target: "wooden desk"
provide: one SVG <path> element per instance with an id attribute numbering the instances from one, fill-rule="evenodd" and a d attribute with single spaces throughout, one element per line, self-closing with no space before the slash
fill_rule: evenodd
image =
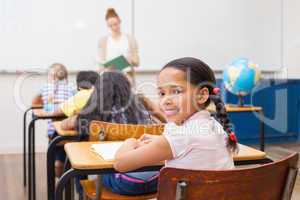
<path id="1" fill-rule="evenodd" d="M 38 104 L 33 104 L 33 105 L 24 111 L 23 118 L 23 186 L 26 187 L 27 180 L 26 173 L 27 169 L 26 154 L 26 134 L 27 126 L 26 128 L 27 122 L 27 114 L 28 112 L 33 110 L 35 109 L 39 109 L 43 107 L 42 105 Z"/>
<path id="2" fill-rule="evenodd" d="M 228 104 L 224 107 L 226 107 L 226 111 L 229 112 L 258 112 L 262 111 L 262 107 L 250 106 L 243 106 L 243 107 L 231 105 L 229 104 Z"/>
<path id="3" fill-rule="evenodd" d="M 228 112 L 237 112 L 235 113 L 244 112 L 256 112 L 260 115 L 263 116 L 263 109 L 262 107 L 252 106 L 239 106 L 230 104 L 226 104 L 228 105 L 225 105 L 227 113 Z M 263 151 L 264 151 L 265 147 L 265 126 L 263 120 L 260 120 L 260 150 Z M 214 113 L 216 112 L 215 107 L 210 105 L 207 109 L 211 112 Z"/>
<path id="4" fill-rule="evenodd" d="M 58 135 L 63 136 L 74 136 L 78 135 L 78 132 L 75 130 L 63 130 L 61 127 L 61 121 L 55 121 L 57 122 L 53 122 L 54 127 L 56 131 L 58 134 Z"/>
<path id="5" fill-rule="evenodd" d="M 28 199 L 31 200 L 35 200 L 36 198 L 36 181 L 35 162 L 35 122 L 39 120 L 45 120 L 49 119 L 56 120 L 60 120 L 65 118 L 65 116 L 48 116 L 40 115 L 41 112 L 42 114 L 42 110 L 43 109 L 39 108 L 33 110 L 33 116 L 29 124 L 28 131 L 28 180 L 28 186 L 29 184 L 28 191 Z"/>
<path id="6" fill-rule="evenodd" d="M 65 145 L 65 150 L 71 164 L 71 169 L 66 172 L 61 178 L 57 186 L 55 193 L 55 200 L 62 200 L 62 192 L 65 186 L 66 186 L 70 179 L 78 175 L 85 175 L 111 173 L 117 172 L 113 168 L 113 161 L 106 161 L 99 156 L 90 149 L 92 144 L 104 143 L 102 142 L 75 142 L 73 143 L 69 143 Z M 234 157 L 235 164 L 255 164 L 268 163 L 273 161 L 266 157 L 266 153 L 244 145 L 239 144 L 240 152 L 236 155 Z M 159 170 L 164 164 L 159 164 L 161 165 L 146 167 L 138 170 L 138 171 L 153 170 Z"/>
<path id="7" fill-rule="evenodd" d="M 94 144 L 105 143 L 109 143 L 109 141 L 105 142 L 79 142 L 69 143 L 65 145 L 65 150 L 71 164 L 72 168 L 79 169 L 100 169 L 113 168 L 113 161 L 106 161 L 104 160 L 98 155 L 92 151 L 91 150 L 91 145 Z M 250 147 L 245 145 L 239 144 L 239 153 L 236 155 L 234 155 L 234 161 L 248 161 L 252 160 L 254 161 L 261 160 L 266 158 L 266 153 Z"/>
<path id="8" fill-rule="evenodd" d="M 55 154 L 57 146 L 71 141 L 72 142 L 81 140 L 80 139 L 80 137 L 77 131 L 73 130 L 65 130 L 61 129 L 61 121 L 55 121 L 57 122 L 53 122 L 54 127 L 58 135 L 58 136 L 53 139 L 50 143 L 47 150 L 47 192 L 48 200 L 52 200 L 54 199 L 55 189 Z"/>

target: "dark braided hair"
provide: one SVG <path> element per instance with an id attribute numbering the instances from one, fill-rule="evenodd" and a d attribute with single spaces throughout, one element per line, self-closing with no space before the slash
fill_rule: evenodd
<path id="1" fill-rule="evenodd" d="M 216 109 L 216 115 L 217 119 L 223 127 L 228 136 L 228 145 L 233 152 L 237 149 L 237 141 L 235 136 L 233 132 L 232 133 L 232 128 L 225 106 L 219 93 L 219 89 L 215 87 L 216 81 L 214 74 L 211 68 L 207 64 L 200 60 L 195 58 L 189 57 L 183 57 L 185 58 L 176 59 L 168 63 L 163 67 L 161 71 L 169 67 L 180 70 L 186 73 L 186 80 L 192 84 L 201 88 L 207 87 L 209 91 L 209 99 L 205 102 L 204 107 L 205 109 L 209 105 L 211 101 L 214 102 Z"/>
<path id="2" fill-rule="evenodd" d="M 126 117 L 126 124 L 137 124 L 144 119 L 147 120 L 148 115 L 146 115 L 140 104 L 137 99 L 137 96 L 132 93 L 130 82 L 128 80 L 122 73 L 115 71 L 108 71 L 110 72 L 105 72 L 98 77 L 95 84 L 95 88 L 89 100 L 86 105 L 81 111 L 78 116 L 77 121 L 77 128 L 80 129 L 80 120 L 85 120 L 89 124 L 92 120 L 96 120 L 108 122 L 120 123 L 124 123 L 122 116 Z M 81 133 L 83 131 L 79 130 Z"/>

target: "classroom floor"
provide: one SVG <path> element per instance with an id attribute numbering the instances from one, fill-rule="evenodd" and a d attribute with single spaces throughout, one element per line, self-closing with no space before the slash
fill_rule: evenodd
<path id="1" fill-rule="evenodd" d="M 14 155 L 0 155 L 0 199 L 11 200 L 27 200 L 26 189 L 23 188 L 22 171 L 22 155 L 18 154 Z M 37 154 L 37 200 L 47 200 L 46 194 L 47 190 L 46 181 L 46 154 Z M 275 160 L 277 160 L 293 152 L 300 152 L 300 143 L 294 143 L 292 144 L 267 145 L 266 151 L 269 156 Z M 299 173 L 297 179 L 292 200 L 296 200 L 300 199 L 300 176 Z M 300 166 L 300 161 L 297 165 Z"/>

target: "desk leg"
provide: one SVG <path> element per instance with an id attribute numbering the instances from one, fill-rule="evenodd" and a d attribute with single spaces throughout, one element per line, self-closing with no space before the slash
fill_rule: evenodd
<path id="1" fill-rule="evenodd" d="M 28 180 L 29 178 L 28 185 L 28 199 L 31 200 L 32 198 L 35 200 L 35 147 L 34 149 L 35 143 L 35 136 L 34 138 L 35 132 L 35 124 L 36 118 L 34 118 L 30 121 L 28 129 Z"/>
<path id="2" fill-rule="evenodd" d="M 29 124 L 28 129 L 28 200 L 31 200 L 32 198 L 32 120 Z"/>
<path id="3" fill-rule="evenodd" d="M 74 199 L 74 195 L 73 197 L 72 194 L 72 186 L 71 186 L 73 183 L 72 179 L 74 178 L 70 179 L 65 188 L 65 200 L 70 199 L 68 200 L 72 200 Z M 67 157 L 65 162 L 64 169 L 64 173 L 67 170 L 69 170 L 71 166 L 70 167 L 70 163 Z M 72 198 L 70 197 L 72 196 Z"/>
<path id="4" fill-rule="evenodd" d="M 61 141 L 68 140 L 72 140 L 77 141 L 79 140 L 79 136 L 57 136 L 51 141 L 48 147 L 47 154 L 47 185 L 48 187 L 47 192 L 48 200 L 54 200 L 55 194 L 55 153 L 58 142 L 59 144 Z"/>
<path id="5" fill-rule="evenodd" d="M 263 119 L 261 119 L 260 122 L 260 150 L 263 151 L 264 151 L 265 147 L 265 125 Z M 259 111 L 260 116 L 262 117 L 264 116 L 263 111 Z"/>
<path id="6" fill-rule="evenodd" d="M 48 200 L 54 200 L 55 184 L 55 158 L 56 142 L 54 138 L 50 143 L 47 152 L 47 188 L 48 188 L 47 191 Z"/>
<path id="7" fill-rule="evenodd" d="M 26 180 L 27 171 L 26 166 L 27 166 L 26 159 L 26 119 L 28 111 L 32 110 L 30 109 L 32 108 L 28 108 L 24 113 L 23 118 L 23 186 L 26 187 L 27 178 Z"/>
<path id="8" fill-rule="evenodd" d="M 63 200 L 63 191 L 67 184 L 70 183 L 72 177 L 76 177 L 75 176 L 80 174 L 81 173 L 77 171 L 71 168 L 71 169 L 64 173 L 62 177 L 60 179 L 57 185 L 55 193 L 55 200 Z"/>
<path id="9" fill-rule="evenodd" d="M 36 200 L 36 166 L 35 162 L 36 158 L 34 157 L 36 157 L 35 152 L 35 120 L 33 121 L 32 136 L 32 163 L 33 161 L 32 168 L 32 176 L 33 192 L 33 200 Z"/>

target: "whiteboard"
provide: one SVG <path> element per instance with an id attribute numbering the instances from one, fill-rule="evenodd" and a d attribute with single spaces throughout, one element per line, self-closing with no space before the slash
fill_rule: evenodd
<path id="1" fill-rule="evenodd" d="M 246 57 L 259 64 L 261 69 L 268 70 L 273 70 L 281 67 L 282 61 L 282 11 L 281 0 L 175 0 L 153 0 L 149 1 L 143 0 L 135 0 L 135 33 L 139 43 L 142 67 L 150 69 L 159 69 L 165 64 L 172 59 L 186 56 L 193 56 L 201 59 L 207 63 L 215 69 L 222 69 L 234 59 L 238 57 Z"/>
<path id="2" fill-rule="evenodd" d="M 108 32 L 104 18 L 106 9 L 113 6 L 122 18 L 122 32 L 134 34 L 138 42 L 140 52 L 141 70 L 158 70 L 167 62 L 175 58 L 186 56 L 192 56 L 200 58 L 215 69 L 221 69 L 235 58 L 240 57 L 246 57 L 260 65 L 261 69 L 272 70 L 282 67 L 283 57 L 283 43 L 282 0 L 162 0 L 95 0 L 83 1 L 61 0 L 0 0 L 0 70 L 6 70 L 10 71 L 19 70 L 45 69 L 54 62 L 60 62 L 66 65 L 70 70 L 95 69 L 97 57 L 99 38 Z"/>
<path id="3" fill-rule="evenodd" d="M 100 37 L 105 35 L 108 31 L 105 21 L 106 8 L 110 7 L 114 7 L 122 20 L 122 31 L 130 33 L 132 29 L 132 21 L 131 0 L 91 0 L 85 1 L 63 0 L 0 0 L 0 69 L 9 71 L 18 70 L 28 70 L 45 69 L 54 62 L 60 62 L 66 65 L 68 69 L 74 70 L 83 69 L 95 69 L 98 44 Z"/>

